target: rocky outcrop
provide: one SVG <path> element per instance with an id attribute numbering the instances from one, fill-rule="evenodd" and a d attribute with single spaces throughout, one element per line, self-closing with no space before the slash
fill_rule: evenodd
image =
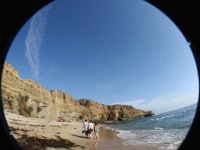
<path id="1" fill-rule="evenodd" d="M 58 116 L 63 115 L 67 121 L 77 121 L 85 119 L 85 118 L 98 120 L 100 121 L 104 121 L 121 120 L 137 118 L 150 116 L 154 114 L 150 111 L 146 111 L 139 109 L 134 108 L 133 106 L 125 105 L 106 105 L 98 103 L 92 100 L 86 99 L 82 99 L 78 100 L 74 99 L 71 95 L 63 92 L 59 90 L 53 90 L 49 91 L 34 81 L 32 80 L 25 80 L 21 78 L 17 70 L 11 65 L 5 62 L 3 70 L 1 85 L 2 93 L 2 98 L 3 102 L 4 110 L 19 114 L 26 116 L 41 118 L 54 119 L 58 119 Z"/>
<path id="2" fill-rule="evenodd" d="M 19 75 L 18 71 L 11 65 L 6 62 L 5 62 L 3 70 L 2 78 L 1 83 L 1 89 L 4 108 L 5 110 L 10 111 L 15 113 L 26 112 L 24 111 L 20 111 L 22 105 L 25 107 L 29 107 L 29 111 L 31 111 L 30 116 L 35 117 L 48 117 L 47 110 L 48 112 L 47 108 L 48 104 L 50 104 L 52 100 L 51 93 L 43 87 L 34 81 L 32 80 L 23 80 Z M 19 101 L 22 99 L 27 99 L 23 101 Z"/>
<path id="3" fill-rule="evenodd" d="M 94 116 L 96 120 L 105 120 L 110 121 L 114 120 L 117 121 L 130 119 L 137 118 L 141 118 L 148 115 L 150 116 L 153 115 L 153 112 L 149 111 L 145 111 L 140 109 L 137 109 L 132 106 L 128 105 L 122 105 L 118 104 L 114 105 L 106 105 L 95 102 L 91 100 L 85 99 L 80 99 L 79 102 L 81 105 L 87 108 L 89 108 L 90 112 L 88 112 Z"/>

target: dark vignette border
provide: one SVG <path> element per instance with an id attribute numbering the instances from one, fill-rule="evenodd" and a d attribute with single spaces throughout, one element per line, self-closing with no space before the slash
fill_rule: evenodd
<path id="1" fill-rule="evenodd" d="M 159 9 L 171 19 L 177 26 L 181 31 L 185 37 L 193 53 L 197 67 L 198 75 L 199 78 L 200 72 L 200 45 L 199 30 L 200 26 L 198 21 L 200 16 L 200 5 L 194 0 L 189 1 L 189 0 L 159 0 L 145 0 L 150 3 Z M 182 143 L 179 148 L 179 150 L 196 150 L 200 149 L 200 138 L 200 104 L 199 95 L 198 97 L 198 104 L 195 115 L 194 120 L 190 129 L 185 139 Z M 200 95 L 200 91 L 199 89 L 199 93 Z"/>
<path id="2" fill-rule="evenodd" d="M 0 2 L 0 21 L 1 19 L 0 28 L 0 78 L 2 74 L 3 65 L 9 48 L 15 36 L 21 28 L 31 16 L 44 6 L 54 1 L 52 0 L 18 0 L 17 2 L 13 0 L 5 0 Z M 182 32 L 189 44 L 191 48 L 197 65 L 198 75 L 200 74 L 200 40 L 198 38 L 199 30 L 200 26 L 198 22 L 200 15 L 200 6 L 197 1 L 193 0 L 189 1 L 189 0 L 184 1 L 174 0 L 146 0 L 146 2 L 150 3 L 159 9 L 171 19 L 177 26 Z M 197 109 L 194 120 L 190 129 L 185 139 L 179 148 L 179 150 L 189 150 L 191 149 L 196 150 L 200 149 L 200 141 L 197 139 L 200 139 L 200 105 L 198 101 Z M 6 122 L 2 107 L 1 95 L 0 98 L 0 146 L 7 150 L 20 149 L 16 141 L 12 135 L 10 135 L 10 130 Z"/>
<path id="3" fill-rule="evenodd" d="M 4 62 L 9 48 L 15 36 L 30 17 L 33 15 L 40 9 L 53 1 L 54 0 L 5 0 L 0 2 L 0 55 L 0 78 L 2 75 L 2 71 Z M 0 149 L 10 150 L 14 150 L 15 149 L 20 150 L 20 148 L 16 141 L 12 135 L 10 135 L 10 130 L 6 122 L 4 114 L 2 110 L 3 110 L 1 98 L 1 94 L 0 97 Z M 0 86 L 0 90 L 1 92 L 1 88 Z"/>

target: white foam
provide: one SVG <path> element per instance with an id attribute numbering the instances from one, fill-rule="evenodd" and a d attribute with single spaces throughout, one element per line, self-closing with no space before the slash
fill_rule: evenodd
<path id="1" fill-rule="evenodd" d="M 163 150 L 176 150 L 183 140 L 185 136 L 185 134 L 178 130 L 167 130 L 161 129 L 158 127 L 157 126 L 158 130 L 119 130 L 115 130 L 119 132 L 117 135 L 118 136 L 125 140 L 126 145 L 127 144 L 134 145 L 144 145 L 154 147 L 160 148 L 158 149 Z"/>
<path id="2" fill-rule="evenodd" d="M 154 127 L 155 130 L 163 130 L 165 128 L 158 127 Z"/>
<path id="3" fill-rule="evenodd" d="M 134 139 L 137 135 L 133 133 L 129 130 L 117 130 L 119 133 L 116 135 L 124 139 Z"/>
<path id="4" fill-rule="evenodd" d="M 161 120 L 170 118 L 175 117 L 177 116 L 175 115 L 166 115 L 168 116 L 164 116 L 156 118 L 154 119 L 156 120 Z"/>

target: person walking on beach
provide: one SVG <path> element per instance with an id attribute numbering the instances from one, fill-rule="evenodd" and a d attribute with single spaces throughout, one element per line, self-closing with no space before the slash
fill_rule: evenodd
<path id="1" fill-rule="evenodd" d="M 96 121 L 95 123 L 94 130 L 96 138 L 97 141 L 99 138 L 99 134 L 100 128 L 99 130 L 99 125 Z"/>
<path id="2" fill-rule="evenodd" d="M 88 134 L 89 124 L 86 118 L 84 124 L 83 122 L 83 127 L 82 132 L 85 133 L 86 137 L 88 137 Z"/>
<path id="3" fill-rule="evenodd" d="M 94 128 L 94 122 L 93 124 L 91 119 L 89 122 L 89 130 L 88 135 L 89 133 L 88 137 L 89 135 L 90 139 L 92 139 L 92 135 Z"/>

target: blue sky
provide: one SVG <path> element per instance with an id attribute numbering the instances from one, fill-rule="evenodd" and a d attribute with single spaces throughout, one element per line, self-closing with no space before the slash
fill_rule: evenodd
<path id="1" fill-rule="evenodd" d="M 156 8 L 144 1 L 132 0 L 103 0 L 99 1 L 89 0 L 59 0 L 45 7 L 36 13 L 33 17 L 29 19 L 16 36 L 11 46 L 6 59 L 19 70 L 20 76 L 25 79 L 33 79 L 49 90 L 58 89 L 71 95 L 76 99 L 83 98 L 88 98 L 104 104 L 113 104 L 117 103 L 124 104 L 128 104 L 147 110 L 151 110 L 158 113 L 182 107 L 197 102 L 198 92 L 198 79 L 196 65 L 189 45 L 183 35 L 171 20 Z"/>

